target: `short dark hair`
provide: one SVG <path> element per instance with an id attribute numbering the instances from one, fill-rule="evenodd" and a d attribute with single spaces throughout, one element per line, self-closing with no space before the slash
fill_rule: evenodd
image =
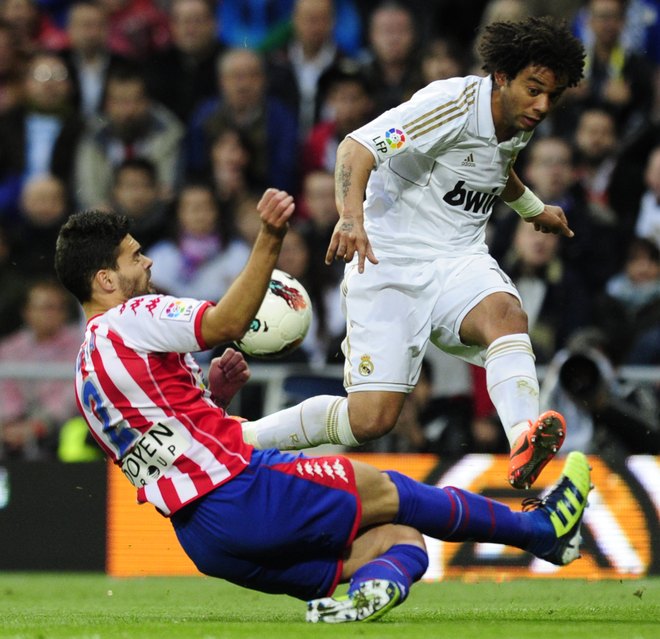
<path id="1" fill-rule="evenodd" d="M 478 46 L 478 51 L 483 61 L 483 69 L 489 73 L 502 72 L 510 79 L 515 78 L 519 72 L 530 65 L 536 65 L 547 67 L 559 78 L 566 81 L 568 87 L 576 86 L 582 78 L 585 54 L 584 48 L 580 40 L 573 36 L 565 21 L 556 20 L 549 17 L 530 17 L 521 22 L 494 22 L 485 27 Z"/>
<path id="2" fill-rule="evenodd" d="M 116 269 L 120 244 L 129 232 L 130 224 L 128 216 L 95 210 L 88 210 L 70 216 L 59 232 L 56 244 L 55 269 L 60 282 L 82 303 L 90 301 L 92 293 L 92 281 L 96 273 L 103 268 Z"/>

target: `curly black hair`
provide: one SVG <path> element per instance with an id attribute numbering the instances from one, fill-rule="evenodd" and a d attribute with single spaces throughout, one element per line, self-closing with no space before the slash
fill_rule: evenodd
<path id="1" fill-rule="evenodd" d="M 92 280 L 97 272 L 102 269 L 116 269 L 121 242 L 128 235 L 130 227 L 129 218 L 123 215 L 94 210 L 89 210 L 71 215 L 59 231 L 56 244 L 55 269 L 60 282 L 82 303 L 90 301 L 92 292 Z"/>
<path id="2" fill-rule="evenodd" d="M 530 65 L 543 66 L 553 71 L 556 77 L 565 80 L 568 87 L 576 86 L 582 78 L 585 54 L 583 45 L 570 31 L 565 21 L 560 21 L 547 17 L 529 17 L 524 21 L 515 23 L 509 22 L 494 22 L 485 27 L 478 45 L 478 52 L 483 61 L 483 69 L 489 73 L 502 72 L 511 80 L 523 69 Z"/>

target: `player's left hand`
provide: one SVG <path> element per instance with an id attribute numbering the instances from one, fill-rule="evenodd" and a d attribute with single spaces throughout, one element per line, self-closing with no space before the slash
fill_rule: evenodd
<path id="1" fill-rule="evenodd" d="M 250 378 L 250 371 L 247 363 L 242 353 L 232 348 L 227 348 L 220 356 L 213 359 L 210 365 L 208 375 L 209 386 L 215 403 L 222 408 L 226 408 L 236 394 Z"/>
<path id="2" fill-rule="evenodd" d="M 550 205 L 545 205 L 544 212 L 525 221 L 527 221 L 534 224 L 535 230 L 547 233 L 559 234 L 570 238 L 574 236 L 574 232 L 569 228 L 565 214 L 561 207 Z"/>

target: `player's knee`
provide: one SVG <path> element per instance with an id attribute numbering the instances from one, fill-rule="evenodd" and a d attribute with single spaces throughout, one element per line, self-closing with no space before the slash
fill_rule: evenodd
<path id="1" fill-rule="evenodd" d="M 349 395 L 349 402 L 348 406 L 351 429 L 356 439 L 361 443 L 376 439 L 390 432 L 395 426 L 405 399 L 405 393 L 380 393 L 358 392 Z"/>
<path id="2" fill-rule="evenodd" d="M 381 554 L 386 552 L 395 545 L 414 545 L 426 550 L 426 547 L 422 533 L 415 529 L 405 525 L 395 524 L 391 524 L 383 527 L 381 541 Z"/>

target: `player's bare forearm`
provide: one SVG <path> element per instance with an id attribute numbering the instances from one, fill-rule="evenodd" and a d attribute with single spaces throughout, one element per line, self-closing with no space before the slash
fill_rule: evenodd
<path id="1" fill-rule="evenodd" d="M 358 253 L 358 271 L 363 272 L 365 259 L 377 263 L 364 228 L 363 217 L 364 219 L 363 202 L 367 183 L 374 166 L 374 160 L 370 151 L 360 143 L 347 137 L 338 148 L 335 172 L 335 193 L 336 203 L 340 218 L 336 225 L 325 256 L 325 264 L 331 264 L 333 259 L 342 259 L 348 262 Z"/>
<path id="2" fill-rule="evenodd" d="M 337 208 L 340 216 L 347 215 L 354 217 L 362 217 L 364 196 L 368 180 L 374 165 L 374 160 L 370 151 L 358 142 L 350 138 L 345 138 L 338 147 L 335 171 L 335 196 Z"/>
<path id="3" fill-rule="evenodd" d="M 511 168 L 507 182 L 500 196 L 505 202 L 510 202 L 519 198 L 525 190 L 525 186 L 517 175 L 513 169 Z"/>
<path id="4" fill-rule="evenodd" d="M 288 222 L 294 210 L 293 198 L 283 191 L 275 189 L 267 189 L 257 207 L 262 222 L 261 229 L 254 243 L 250 257 L 244 268 L 217 304 L 205 312 L 202 322 L 202 336 L 208 348 L 224 343 L 240 339 L 249 327 L 263 300 L 281 249 L 282 242 L 288 228 Z"/>

